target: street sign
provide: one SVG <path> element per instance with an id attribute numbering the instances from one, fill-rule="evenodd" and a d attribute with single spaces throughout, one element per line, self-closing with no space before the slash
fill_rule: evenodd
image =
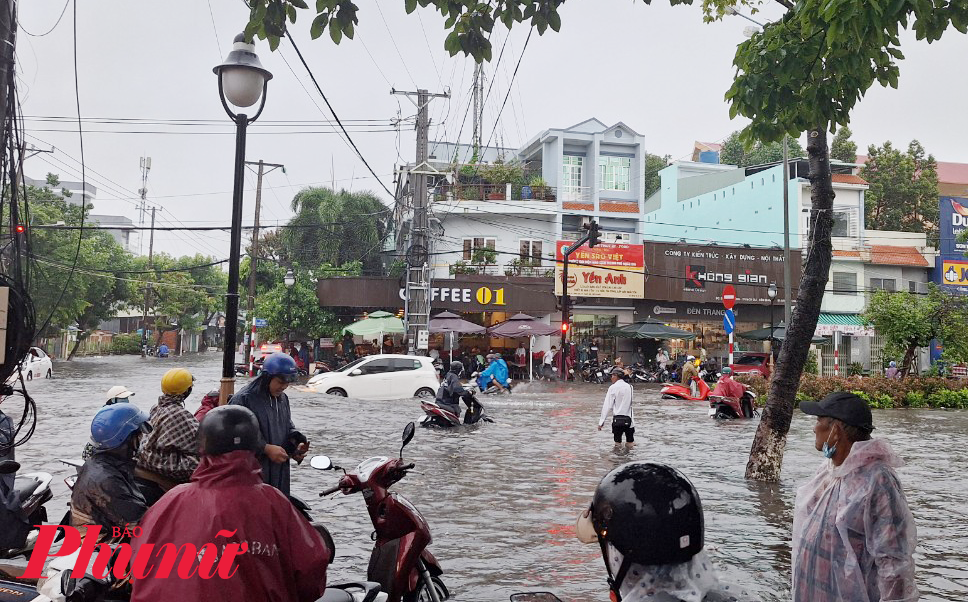
<path id="1" fill-rule="evenodd" d="M 256 327 L 264 327 L 268 326 L 268 320 L 266 319 L 255 318 L 254 322 Z"/>
<path id="2" fill-rule="evenodd" d="M 736 298 L 736 293 L 734 287 L 731 285 L 726 285 L 723 289 L 722 297 L 722 301 L 724 306 L 727 310 L 731 310 L 734 306 Z"/>
<path id="3" fill-rule="evenodd" d="M 729 334 L 733 333 L 735 326 L 735 317 L 734 313 L 731 309 L 727 309 L 724 313 L 723 324 L 725 332 Z"/>

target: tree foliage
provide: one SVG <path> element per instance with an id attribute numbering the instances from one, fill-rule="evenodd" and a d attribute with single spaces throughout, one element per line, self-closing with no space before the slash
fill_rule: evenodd
<path id="1" fill-rule="evenodd" d="M 875 291 L 862 317 L 867 324 L 874 327 L 884 340 L 884 350 L 889 356 L 902 358 L 901 367 L 902 377 L 908 375 L 918 347 L 928 347 L 935 338 L 942 345 L 944 359 L 955 362 L 968 360 L 968 331 L 963 326 L 968 323 L 968 303 L 961 297 L 945 293 L 932 285 L 927 295 L 917 295 L 905 292 Z"/>
<path id="2" fill-rule="evenodd" d="M 647 152 L 645 167 L 645 198 L 649 197 L 661 188 L 661 180 L 658 172 L 669 165 L 671 161 L 671 155 L 659 156 Z"/>
<path id="3" fill-rule="evenodd" d="M 272 288 L 257 297 L 255 309 L 256 317 L 268 319 L 268 326 L 262 330 L 260 336 L 275 340 L 302 340 L 340 336 L 340 325 L 334 312 L 321 308 L 316 292 L 316 280 L 337 276 L 359 276 L 361 272 L 361 262 L 345 263 L 340 269 L 326 263 L 311 269 L 302 264 L 294 264 L 292 268 L 294 279 L 292 287 L 286 287 L 283 278 L 279 279 Z"/>
<path id="4" fill-rule="evenodd" d="M 720 155 L 720 163 L 745 167 L 782 161 L 783 155 L 782 142 L 755 142 L 749 145 L 742 140 L 740 131 L 735 131 L 724 141 Z M 804 158 L 807 154 L 798 139 L 791 137 L 788 141 L 789 159 Z"/>
<path id="5" fill-rule="evenodd" d="M 830 153 L 831 159 L 847 163 L 856 163 L 857 159 L 857 144 L 851 140 L 852 133 L 848 126 L 842 126 L 836 133 L 831 144 L 831 148 Z"/>
<path id="6" fill-rule="evenodd" d="M 896 149 L 889 140 L 882 147 L 869 146 L 868 159 L 860 174 L 871 185 L 865 196 L 866 224 L 871 229 L 934 233 L 937 229 L 939 217 L 937 163 L 932 155 L 927 155 L 919 142 L 915 140 L 910 143 L 906 152 Z"/>

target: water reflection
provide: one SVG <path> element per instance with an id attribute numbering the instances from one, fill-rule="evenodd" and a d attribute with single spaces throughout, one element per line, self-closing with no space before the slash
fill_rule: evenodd
<path id="1" fill-rule="evenodd" d="M 709 419 L 703 404 L 659 400 L 655 393 L 635 388 L 636 449 L 614 453 L 610 431 L 596 429 L 605 386 L 521 385 L 513 395 L 484 401 L 495 422 L 447 431 L 418 430 L 403 456 L 417 465 L 415 472 L 392 488 L 408 497 L 429 520 L 434 539 L 431 549 L 441 561 L 455 600 L 507 600 L 510 593 L 528 590 L 552 590 L 564 600 L 607 600 L 604 566 L 597 546 L 580 544 L 574 537 L 574 523 L 603 474 L 632 459 L 664 461 L 685 472 L 700 492 L 706 515 L 707 547 L 724 579 L 756 590 L 764 600 L 789 600 L 790 528 L 796 486 L 811 476 L 823 460 L 813 447 L 812 418 L 794 415 L 780 484 L 747 483 L 743 475 L 756 424 L 752 421 L 721 423 Z M 962 451 L 968 438 L 968 413 L 955 411 L 877 411 L 875 436 L 887 438 L 907 464 L 898 471 L 918 525 L 919 543 L 916 556 L 922 600 L 968 600 L 968 459 Z M 131 401 L 147 411 L 156 401 L 161 374 L 177 364 L 194 372 L 199 393 L 217 386 L 221 359 L 213 354 L 181 359 L 104 358 L 54 364 L 55 380 L 32 381 L 30 391 L 37 399 L 40 419 L 34 439 L 17 453 L 26 470 L 43 470 L 55 474 L 55 500 L 48 505 L 51 516 L 57 516 L 68 496 L 61 480 L 70 473 L 55 461 L 60 456 L 78 456 L 89 435 L 90 419 L 103 402 L 102 395 L 111 385 L 124 384 L 138 393 Z M 293 390 L 293 421 L 313 442 L 312 454 L 324 454 L 348 469 L 371 455 L 397 455 L 403 426 L 421 414 L 417 401 L 364 402 Z M 339 473 L 314 470 L 306 464 L 292 469 L 293 492 L 307 501 L 334 536 L 338 548 L 331 579 L 358 579 L 365 575 L 373 530 L 360 495 L 319 498 L 316 493 L 337 483 Z M 202 394 L 189 398 L 188 409 L 194 410 Z"/>

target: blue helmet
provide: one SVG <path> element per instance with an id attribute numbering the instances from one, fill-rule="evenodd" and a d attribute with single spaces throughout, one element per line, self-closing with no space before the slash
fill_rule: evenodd
<path id="1" fill-rule="evenodd" d="M 133 404 L 127 403 L 106 406 L 98 411 L 91 424 L 91 438 L 96 450 L 109 450 L 117 448 L 124 444 L 133 433 L 140 431 L 147 433 L 151 431 L 148 414 Z"/>
<path id="2" fill-rule="evenodd" d="M 297 381 L 298 375 L 298 369 L 295 360 L 290 356 L 282 352 L 275 352 L 270 355 L 264 360 L 262 368 L 262 373 L 273 377 L 277 377 L 289 383 Z"/>
<path id="3" fill-rule="evenodd" d="M 897 367 L 896 366 L 896 362 L 894 361 L 890 361 L 889 366 L 893 368 Z"/>

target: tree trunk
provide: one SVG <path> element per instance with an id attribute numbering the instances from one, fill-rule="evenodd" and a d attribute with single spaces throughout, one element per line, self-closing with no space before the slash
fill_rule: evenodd
<path id="1" fill-rule="evenodd" d="M 907 349 L 903 360 L 900 375 L 901 379 L 905 378 L 909 372 L 914 359 L 917 346 L 916 344 L 910 344 Z"/>
<path id="2" fill-rule="evenodd" d="M 91 332 L 87 330 L 83 330 L 79 332 L 78 337 L 69 354 L 66 361 L 72 361 L 80 345 L 84 340 L 90 336 Z"/>
<path id="3" fill-rule="evenodd" d="M 174 353 L 176 356 L 180 356 L 182 347 L 182 336 L 183 330 L 179 328 L 176 332 L 176 340 Z"/>
<path id="4" fill-rule="evenodd" d="M 807 247 L 807 258 L 790 322 L 769 386 L 768 401 L 753 441 L 745 477 L 749 479 L 774 482 L 779 480 L 787 436 L 792 418 L 796 394 L 818 319 L 832 257 L 831 233 L 833 220 L 832 211 L 834 195 L 827 141 L 826 125 L 808 132 L 807 152 L 809 157 L 811 189 L 810 241 Z"/>

